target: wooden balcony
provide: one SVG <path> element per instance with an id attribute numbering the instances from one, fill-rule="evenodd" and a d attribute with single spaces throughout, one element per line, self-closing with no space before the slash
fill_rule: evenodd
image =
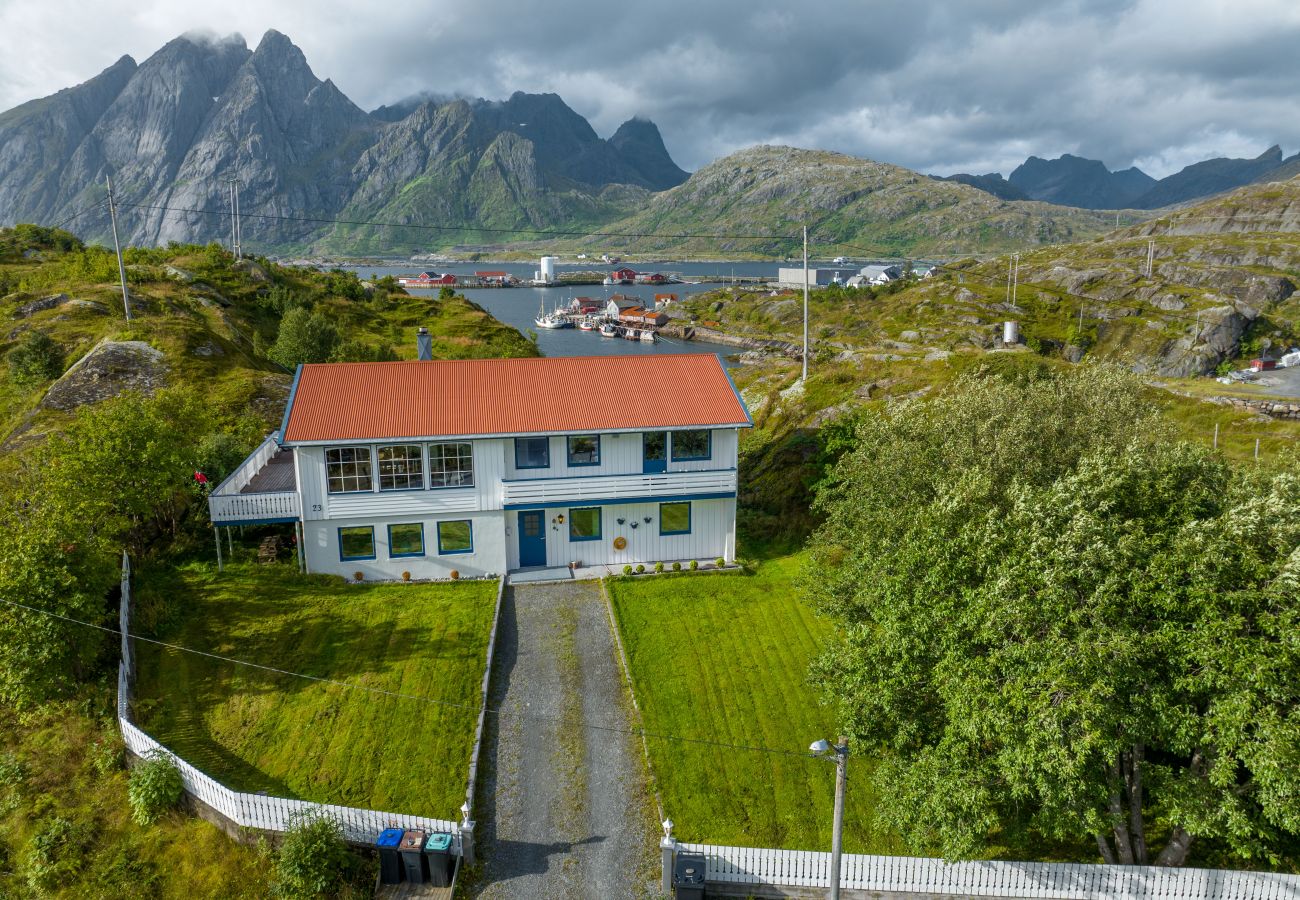
<path id="1" fill-rule="evenodd" d="M 293 451 L 280 449 L 277 440 L 277 435 L 273 434 L 209 495 L 209 509 L 212 522 L 217 525 L 293 521 L 301 517 L 300 499 L 297 490 Z"/>
<path id="2" fill-rule="evenodd" d="M 664 499 L 703 499 L 735 496 L 737 486 L 737 475 L 735 469 L 647 474 L 609 475 L 543 479 L 517 479 L 503 481 L 503 506 L 512 509 L 578 503 L 650 501 Z"/>

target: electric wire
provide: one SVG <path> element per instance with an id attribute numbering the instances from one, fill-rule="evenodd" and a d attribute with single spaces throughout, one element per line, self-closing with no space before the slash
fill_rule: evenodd
<path id="1" fill-rule="evenodd" d="M 176 652 L 188 653 L 218 661 L 318 683 L 398 699 L 476 712 L 481 708 L 475 704 L 440 700 L 278 668 L 166 642 L 10 600 L 0 599 L 0 603 L 41 615 L 154 645 Z M 811 759 L 810 755 L 804 752 L 662 733 L 584 722 L 579 723 L 581 727 L 588 730 L 737 750 Z M 505 716 L 551 723 L 562 723 L 561 718 L 525 712 L 515 712 L 485 704 L 481 707 L 486 713 L 498 717 Z"/>

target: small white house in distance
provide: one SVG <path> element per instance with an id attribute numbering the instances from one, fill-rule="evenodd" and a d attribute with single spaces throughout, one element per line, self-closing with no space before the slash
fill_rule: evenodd
<path id="1" fill-rule="evenodd" d="M 299 366 L 281 428 L 208 498 L 214 526 L 294 521 L 309 572 L 380 579 L 476 576 L 529 568 L 735 558 L 738 431 L 753 424 L 741 398 L 716 355 L 673 355 L 319 364 Z"/>

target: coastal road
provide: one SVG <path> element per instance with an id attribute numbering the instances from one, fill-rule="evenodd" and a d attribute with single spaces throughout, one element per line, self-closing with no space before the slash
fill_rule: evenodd
<path id="1" fill-rule="evenodd" d="M 482 869 L 465 895 L 492 900 L 548 900 L 552 898 L 631 898 L 658 896 L 658 852 L 655 820 L 639 739 L 619 732 L 594 730 L 590 725 L 628 729 L 634 724 L 605 605 L 596 581 L 509 586 L 504 594 L 494 664 L 491 705 L 503 712 L 489 719 L 484 776 L 476 802 Z"/>

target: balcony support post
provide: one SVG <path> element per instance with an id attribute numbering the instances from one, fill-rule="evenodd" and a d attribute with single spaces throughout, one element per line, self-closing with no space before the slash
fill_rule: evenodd
<path id="1" fill-rule="evenodd" d="M 216 548 L 218 572 L 223 572 L 223 564 L 222 551 L 219 526 L 214 524 L 214 532 Z"/>

